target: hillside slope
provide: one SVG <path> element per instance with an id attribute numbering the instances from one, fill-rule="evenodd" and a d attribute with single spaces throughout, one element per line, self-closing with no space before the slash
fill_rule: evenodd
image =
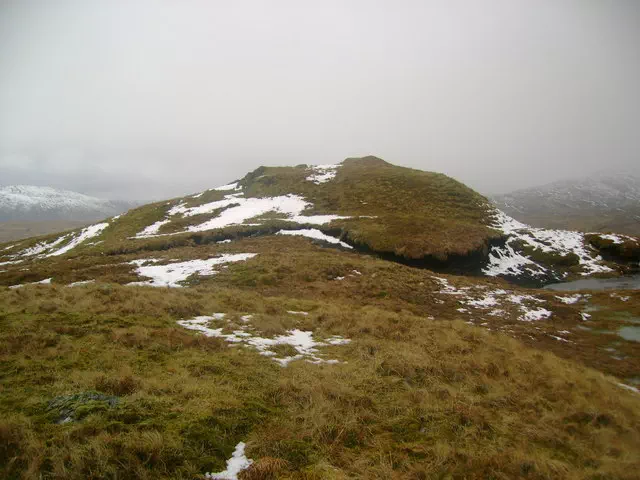
<path id="1" fill-rule="evenodd" d="M 121 213 L 133 205 L 128 203 L 108 201 L 71 191 L 38 186 L 22 185 L 0 187 L 0 222 L 9 221 L 54 221 L 58 220 L 73 221 L 93 221 Z"/>
<path id="2" fill-rule="evenodd" d="M 374 157 L 348 159 L 337 165 L 285 167 L 261 167 L 236 182 L 190 196 L 143 206 L 83 231 L 22 242 L 20 248 L 5 249 L 0 259 L 13 262 L 82 251 L 96 242 L 108 253 L 124 253 L 193 245 L 302 230 L 317 232 L 332 241 L 365 253 L 371 253 L 399 262 L 446 272 L 505 277 L 516 282 L 535 286 L 574 277 L 597 274 L 612 275 L 628 272 L 640 259 L 640 244 L 636 238 L 619 235 L 599 237 L 575 232 L 534 228 L 517 222 L 492 206 L 485 198 L 462 184 L 444 175 L 395 166 Z"/>
<path id="3" fill-rule="evenodd" d="M 492 199 L 501 210 L 520 221 L 540 227 L 602 232 L 615 232 L 633 235 L 640 235 L 640 178 L 630 173 L 603 173 L 582 178 L 557 182 L 532 188 L 515 191 L 507 194 L 493 196 Z"/>
<path id="4" fill-rule="evenodd" d="M 187 197 L 146 205 L 79 230 L 0 246 L 0 476 L 8 478 L 206 478 L 235 478 L 227 462 L 244 468 L 237 478 L 250 479 L 592 478 L 633 479 L 640 465 L 640 394 L 634 386 L 640 375 L 640 349 L 633 337 L 617 335 L 620 328 L 633 329 L 640 312 L 639 291 L 568 294 L 519 287 L 498 277 L 522 279 L 542 271 L 548 276 L 617 274 L 625 265 L 613 260 L 636 255 L 637 241 L 632 237 L 583 234 L 530 228 L 497 211 L 481 196 L 447 176 L 397 167 L 374 157 L 328 166 L 262 167 L 235 182 Z M 435 273 L 425 266 L 449 270 L 468 269 L 474 277 Z"/>

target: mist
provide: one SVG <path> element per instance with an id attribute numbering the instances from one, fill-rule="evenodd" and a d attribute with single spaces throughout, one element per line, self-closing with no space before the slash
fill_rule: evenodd
<path id="1" fill-rule="evenodd" d="M 485 193 L 499 193 L 601 170 L 636 170 L 640 162 L 640 1 L 534 0 L 261 1 L 59 0 L 55 2 L 3 0 L 0 4 L 0 185 L 20 183 L 55 186 L 113 199 L 161 199 L 189 193 L 226 183 L 261 165 L 336 163 L 347 157 L 372 154 L 399 165 L 446 173 Z"/>

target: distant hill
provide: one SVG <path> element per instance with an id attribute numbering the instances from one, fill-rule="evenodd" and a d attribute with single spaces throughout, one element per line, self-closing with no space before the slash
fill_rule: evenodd
<path id="1" fill-rule="evenodd" d="M 490 197 L 501 210 L 520 221 L 539 227 L 569 229 L 588 231 L 607 232 L 611 231 L 633 235 L 640 235 L 640 178 L 634 174 L 620 173 L 599 174 L 577 179 L 556 182 L 537 187 L 514 191 L 507 194 Z"/>
<path id="2" fill-rule="evenodd" d="M 60 221 L 83 222 L 103 219 L 123 212 L 134 206 L 134 203 L 126 202 L 105 200 L 75 192 L 47 187 L 24 185 L 0 187 L 0 222 L 13 221 L 27 222 L 42 221 Z"/>

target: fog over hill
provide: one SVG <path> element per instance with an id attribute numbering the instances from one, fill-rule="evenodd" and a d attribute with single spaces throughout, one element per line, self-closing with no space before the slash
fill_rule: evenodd
<path id="1" fill-rule="evenodd" d="M 640 1 L 605 2 L 596 0 L 533 1 L 477 0 L 460 7 L 454 2 L 403 0 L 400 5 L 362 0 L 311 2 L 292 1 L 187 2 L 139 0 L 108 2 L 65 0 L 51 2 L 3 1 L 0 9 L 0 176 L 2 183 L 49 185 L 107 198 L 156 199 L 179 196 L 238 178 L 256 165 L 325 164 L 347 157 L 375 154 L 406 167 L 445 173 L 484 193 L 502 193 L 604 168 L 628 168 L 639 163 L 640 83 Z"/>

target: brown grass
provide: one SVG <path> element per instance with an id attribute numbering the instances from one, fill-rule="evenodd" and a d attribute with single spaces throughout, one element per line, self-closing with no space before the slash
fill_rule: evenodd
<path id="1" fill-rule="evenodd" d="M 513 339 L 454 321 L 427 321 L 423 315 L 354 303 L 344 296 L 326 301 L 284 297 L 266 297 L 250 291 L 204 288 L 173 290 L 96 285 L 82 288 L 30 287 L 16 291 L 0 291 L 0 377 L 2 381 L 0 436 L 2 443 L 0 472 L 7 478 L 32 477 L 99 478 L 118 476 L 146 478 L 194 478 L 207 471 L 221 471 L 238 441 L 248 441 L 247 454 L 257 461 L 244 478 L 435 478 L 439 477 L 494 478 L 633 478 L 640 444 L 640 404 L 636 396 L 617 387 L 614 379 L 556 356 L 530 349 Z M 284 368 L 246 348 L 231 348 L 219 339 L 201 337 L 176 326 L 175 319 L 222 311 L 233 321 L 240 315 L 253 312 L 252 325 L 262 333 L 278 319 L 285 328 L 311 329 L 319 336 L 340 335 L 354 340 L 351 345 L 326 348 L 326 354 L 343 362 L 337 365 L 312 365 L 299 360 Z M 92 390 L 120 397 L 116 408 L 85 407 L 83 420 L 62 425 L 52 424 L 45 405 L 54 397 Z M 39 311 L 43 301 L 57 305 L 54 314 Z M 287 314 L 288 309 L 312 312 L 306 317 Z"/>

